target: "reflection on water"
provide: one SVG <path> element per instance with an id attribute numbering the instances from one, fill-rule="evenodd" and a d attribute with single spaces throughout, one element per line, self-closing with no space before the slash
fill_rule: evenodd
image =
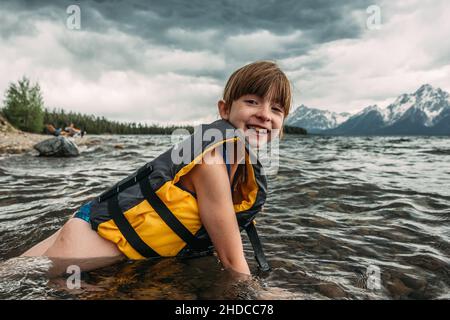
<path id="1" fill-rule="evenodd" d="M 38 158 L 34 154 L 0 155 L 0 299 L 234 299 L 278 298 L 289 299 L 311 299 L 332 298 L 365 299 L 396 298 L 424 299 L 449 297 L 450 175 L 448 164 L 450 154 L 449 137 L 305 137 L 288 135 L 280 144 L 280 167 L 276 176 L 269 177 L 269 194 L 265 208 L 257 223 L 273 272 L 260 274 L 254 280 L 238 281 L 222 269 L 214 256 L 184 260 L 172 258 L 143 261 L 125 261 L 106 268 L 81 273 L 81 289 L 68 289 L 67 285 L 70 275 L 57 276 L 64 264 L 44 258 L 14 258 L 39 241 L 54 233 L 85 200 L 103 190 L 170 147 L 170 136 L 96 136 L 92 145 L 81 147 L 81 157 L 74 159 Z M 243 234 L 245 252 L 252 270 L 257 271 L 250 244 Z M 367 270 L 378 270 L 380 275 L 372 274 Z"/>

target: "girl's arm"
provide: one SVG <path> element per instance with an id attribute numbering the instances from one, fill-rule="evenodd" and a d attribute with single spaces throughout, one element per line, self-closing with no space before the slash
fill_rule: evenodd
<path id="1" fill-rule="evenodd" d="M 197 196 L 201 221 L 209 235 L 221 261 L 225 269 L 231 269 L 237 272 L 250 275 L 250 271 L 244 255 L 242 241 L 233 205 L 229 179 L 226 167 L 221 154 L 213 150 L 208 156 L 207 161 L 197 165 L 191 172 L 191 177 Z"/>

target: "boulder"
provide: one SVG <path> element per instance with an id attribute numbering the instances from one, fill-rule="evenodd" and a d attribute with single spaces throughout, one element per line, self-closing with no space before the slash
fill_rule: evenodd
<path id="1" fill-rule="evenodd" d="M 51 138 L 43 141 L 33 146 L 39 153 L 39 156 L 66 157 L 78 156 L 79 152 L 78 148 L 75 143 L 62 136 Z"/>

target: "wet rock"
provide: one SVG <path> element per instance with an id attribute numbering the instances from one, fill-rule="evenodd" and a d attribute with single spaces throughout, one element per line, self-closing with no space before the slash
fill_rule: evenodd
<path id="1" fill-rule="evenodd" d="M 302 191 L 306 191 L 306 195 L 310 198 L 316 198 L 319 193 L 319 192 L 315 190 L 308 189 L 306 190 L 300 190 Z"/>
<path id="2" fill-rule="evenodd" d="M 436 258 L 429 255 L 415 255 L 413 256 L 407 257 L 407 261 L 411 264 L 417 266 L 418 266 L 427 270 L 436 272 L 437 271 L 446 269 L 446 263 Z"/>
<path id="3" fill-rule="evenodd" d="M 323 295 L 329 298 L 337 299 L 342 298 L 346 298 L 347 296 L 346 292 L 337 285 L 333 283 L 322 283 L 318 285 L 318 291 Z"/>
<path id="4" fill-rule="evenodd" d="M 115 147 L 113 148 L 118 149 L 124 149 L 124 145 L 122 144 L 117 144 L 113 146 Z"/>
<path id="5" fill-rule="evenodd" d="M 365 227 L 358 227 L 357 232 L 358 235 L 365 235 L 365 236 L 369 235 L 373 235 L 373 230 L 370 229 Z"/>
<path id="6" fill-rule="evenodd" d="M 336 227 L 337 225 L 337 223 L 331 220 L 325 218 L 319 217 L 315 217 L 310 221 L 310 225 L 319 228 L 323 228 Z"/>
<path id="7" fill-rule="evenodd" d="M 89 139 L 85 140 L 82 144 L 87 146 L 91 146 L 98 145 L 102 144 L 102 141 L 98 139 Z M 78 144 L 81 145 L 81 143 Z"/>
<path id="8" fill-rule="evenodd" d="M 338 260 L 342 259 L 341 258 L 341 255 L 337 250 L 329 249 L 328 250 L 328 254 L 331 255 L 332 258 Z"/>
<path id="9" fill-rule="evenodd" d="M 427 286 L 427 281 L 424 279 L 417 278 L 413 276 L 406 275 L 402 275 L 400 279 L 406 286 L 415 290 L 420 290 L 420 291 L 424 290 Z"/>
<path id="10" fill-rule="evenodd" d="M 71 141 L 64 137 L 60 136 L 59 137 L 51 138 L 43 141 L 33 146 L 39 153 L 40 156 L 65 157 L 71 157 L 79 155 L 79 151 L 77 146 Z"/>
<path id="11" fill-rule="evenodd" d="M 326 203 L 325 206 L 327 208 L 337 212 L 343 212 L 343 211 L 339 203 L 332 202 L 330 203 Z"/>
<path id="12" fill-rule="evenodd" d="M 394 299 L 406 298 L 413 290 L 405 285 L 400 279 L 396 278 L 395 278 L 387 283 L 387 288 L 391 294 Z"/>

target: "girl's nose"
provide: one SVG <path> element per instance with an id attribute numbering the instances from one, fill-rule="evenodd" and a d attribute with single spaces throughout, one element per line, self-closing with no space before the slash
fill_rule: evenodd
<path id="1" fill-rule="evenodd" d="M 258 111 L 256 115 L 258 118 L 265 122 L 267 121 L 271 121 L 271 110 L 270 103 L 264 103 Z"/>

